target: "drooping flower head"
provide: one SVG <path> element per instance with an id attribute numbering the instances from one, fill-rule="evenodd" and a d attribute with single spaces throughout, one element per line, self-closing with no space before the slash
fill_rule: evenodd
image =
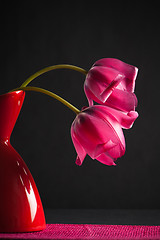
<path id="1" fill-rule="evenodd" d="M 134 111 L 137 104 L 137 99 L 134 93 L 135 86 L 135 82 L 138 70 L 137 68 L 131 65 L 125 63 L 117 59 L 111 58 L 105 58 L 97 61 L 94 64 L 87 74 L 86 79 L 84 85 L 84 89 L 90 106 L 92 106 L 94 101 L 100 104 L 106 105 L 119 110 L 127 112 Z"/>
<path id="2" fill-rule="evenodd" d="M 121 111 L 105 106 L 99 105 L 95 105 L 82 110 L 76 117 L 71 127 L 71 134 L 72 140 L 78 155 L 76 161 L 77 165 L 81 165 L 87 153 L 92 159 L 95 159 L 106 165 L 115 165 L 115 160 L 120 157 L 124 155 L 125 151 L 125 139 L 123 133 L 122 128 L 131 128 L 135 120 L 138 116 L 138 113 L 134 111 L 130 111 L 129 113 L 125 113 Z"/>
<path id="3" fill-rule="evenodd" d="M 18 88 L 13 90 L 33 91 L 40 92 L 48 95 L 56 99 L 68 107 L 77 114 L 77 115 L 71 127 L 71 136 L 78 155 L 76 162 L 79 165 L 81 165 L 87 153 L 92 159 L 96 159 L 101 162 L 108 165 L 115 165 L 115 160 L 120 157 L 125 153 L 125 141 L 122 128 L 130 128 L 135 120 L 138 116 L 138 113 L 134 111 L 137 104 L 137 99 L 134 93 L 136 76 L 137 74 L 137 68 L 127 64 L 117 59 L 109 58 L 104 58 L 96 62 L 89 71 L 72 65 L 60 64 L 47 67 L 37 72 L 31 76 Z M 84 85 L 84 89 L 88 99 L 89 107 L 84 109 L 81 111 L 71 104 L 56 94 L 44 89 L 35 87 L 27 87 L 28 84 L 38 76 L 46 72 L 56 69 L 60 69 L 61 68 L 69 68 L 80 72 L 86 75 L 86 79 Z M 102 104 L 93 106 L 93 101 Z"/>

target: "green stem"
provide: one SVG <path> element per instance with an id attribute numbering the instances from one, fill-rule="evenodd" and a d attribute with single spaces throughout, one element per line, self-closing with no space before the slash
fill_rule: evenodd
<path id="1" fill-rule="evenodd" d="M 54 93 L 51 92 L 42 88 L 34 87 L 21 87 L 19 88 L 14 89 L 11 91 L 17 91 L 21 90 L 26 91 L 33 91 L 42 93 L 52 97 L 55 99 L 56 99 L 65 105 L 69 108 L 74 112 L 77 114 L 81 113 L 79 112 L 81 111 L 74 106 L 59 96 Z"/>
<path id="2" fill-rule="evenodd" d="M 69 69 L 77 71 L 82 73 L 86 75 L 88 72 L 86 70 L 79 67 L 73 65 L 63 64 L 58 64 L 60 65 L 55 65 L 44 68 L 40 70 L 34 74 L 29 77 L 21 86 L 21 87 L 25 87 L 33 80 L 37 77 L 43 74 L 44 73 L 48 72 L 52 70 L 59 69 Z"/>

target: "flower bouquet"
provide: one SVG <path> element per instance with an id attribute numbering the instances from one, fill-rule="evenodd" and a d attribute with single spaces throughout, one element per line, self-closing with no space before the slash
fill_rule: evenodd
<path id="1" fill-rule="evenodd" d="M 137 103 L 137 99 L 134 93 L 136 76 L 138 69 L 117 59 L 109 58 L 106 58 L 96 61 L 89 71 L 73 65 L 63 64 L 47 67 L 37 72 L 27 79 L 20 87 L 16 88 L 9 92 L 0 96 L 0 162 L 1 166 L 0 171 L 0 186 L 1 190 L 0 205 L 0 232 L 21 232 L 38 231 L 44 229 L 46 225 L 45 220 L 44 213 L 40 197 L 36 186 L 32 176 L 24 161 L 11 145 L 10 141 L 10 137 L 15 124 L 23 104 L 25 96 L 25 92 L 30 91 L 34 91 L 49 95 L 64 104 L 73 111 L 76 115 L 71 127 L 71 137 L 77 153 L 76 164 L 80 166 L 84 161 L 86 154 L 104 164 L 111 166 L 115 165 L 116 159 L 124 155 L 125 151 L 125 139 L 123 133 L 122 128 L 128 129 L 131 128 L 138 114 L 135 110 Z M 85 93 L 88 100 L 89 106 L 84 107 L 80 110 L 59 96 L 52 92 L 38 87 L 28 86 L 29 83 L 42 74 L 49 71 L 64 68 L 71 69 L 80 72 L 85 75 L 84 88 Z"/>

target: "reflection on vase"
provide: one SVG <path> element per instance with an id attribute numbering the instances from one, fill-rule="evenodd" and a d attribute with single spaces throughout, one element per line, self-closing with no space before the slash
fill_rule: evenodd
<path id="1" fill-rule="evenodd" d="M 18 91 L 16 92 L 8 93 L 0 96 L 0 232 L 21 232 L 38 231 L 44 229 L 46 226 L 43 208 L 39 194 L 36 186 L 32 176 L 28 168 L 25 163 L 21 157 L 10 144 L 10 136 L 15 124 L 22 106 L 25 95 L 24 91 Z"/>

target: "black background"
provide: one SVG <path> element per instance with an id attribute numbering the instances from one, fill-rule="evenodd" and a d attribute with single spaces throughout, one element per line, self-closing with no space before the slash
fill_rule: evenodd
<path id="1" fill-rule="evenodd" d="M 76 115 L 60 103 L 44 95 L 27 91 L 23 107 L 13 132 L 11 139 L 13 145 L 23 158 L 30 170 L 38 187 L 44 208 L 159 208 L 160 198 L 159 192 L 160 182 L 160 161 L 159 157 L 160 147 L 159 136 L 160 132 L 159 123 L 159 82 L 160 68 L 159 63 L 160 45 L 160 35 L 158 6 L 147 4 L 139 6 L 136 2 L 121 3 L 112 5 L 107 2 L 93 2 L 87 5 L 81 1 L 70 4 L 61 2 L 29 2 L 21 1 L 21 3 L 7 3 L 1 9 L 1 66 L 0 95 L 22 84 L 25 79 L 35 72 L 46 66 L 63 63 L 73 64 L 84 68 L 88 70 L 96 60 L 106 57 L 111 57 L 120 59 L 139 68 L 135 92 L 139 101 L 137 109 L 139 116 L 132 129 L 124 131 L 127 146 L 125 155 L 117 161 L 117 165 L 113 167 L 106 166 L 96 161 L 87 156 L 82 166 L 78 167 L 75 163 L 76 153 L 70 135 L 70 126 Z M 46 88 L 60 95 L 79 108 L 88 104 L 83 91 L 84 76 L 80 73 L 68 70 L 57 70 L 45 74 L 34 81 L 31 85 Z"/>

